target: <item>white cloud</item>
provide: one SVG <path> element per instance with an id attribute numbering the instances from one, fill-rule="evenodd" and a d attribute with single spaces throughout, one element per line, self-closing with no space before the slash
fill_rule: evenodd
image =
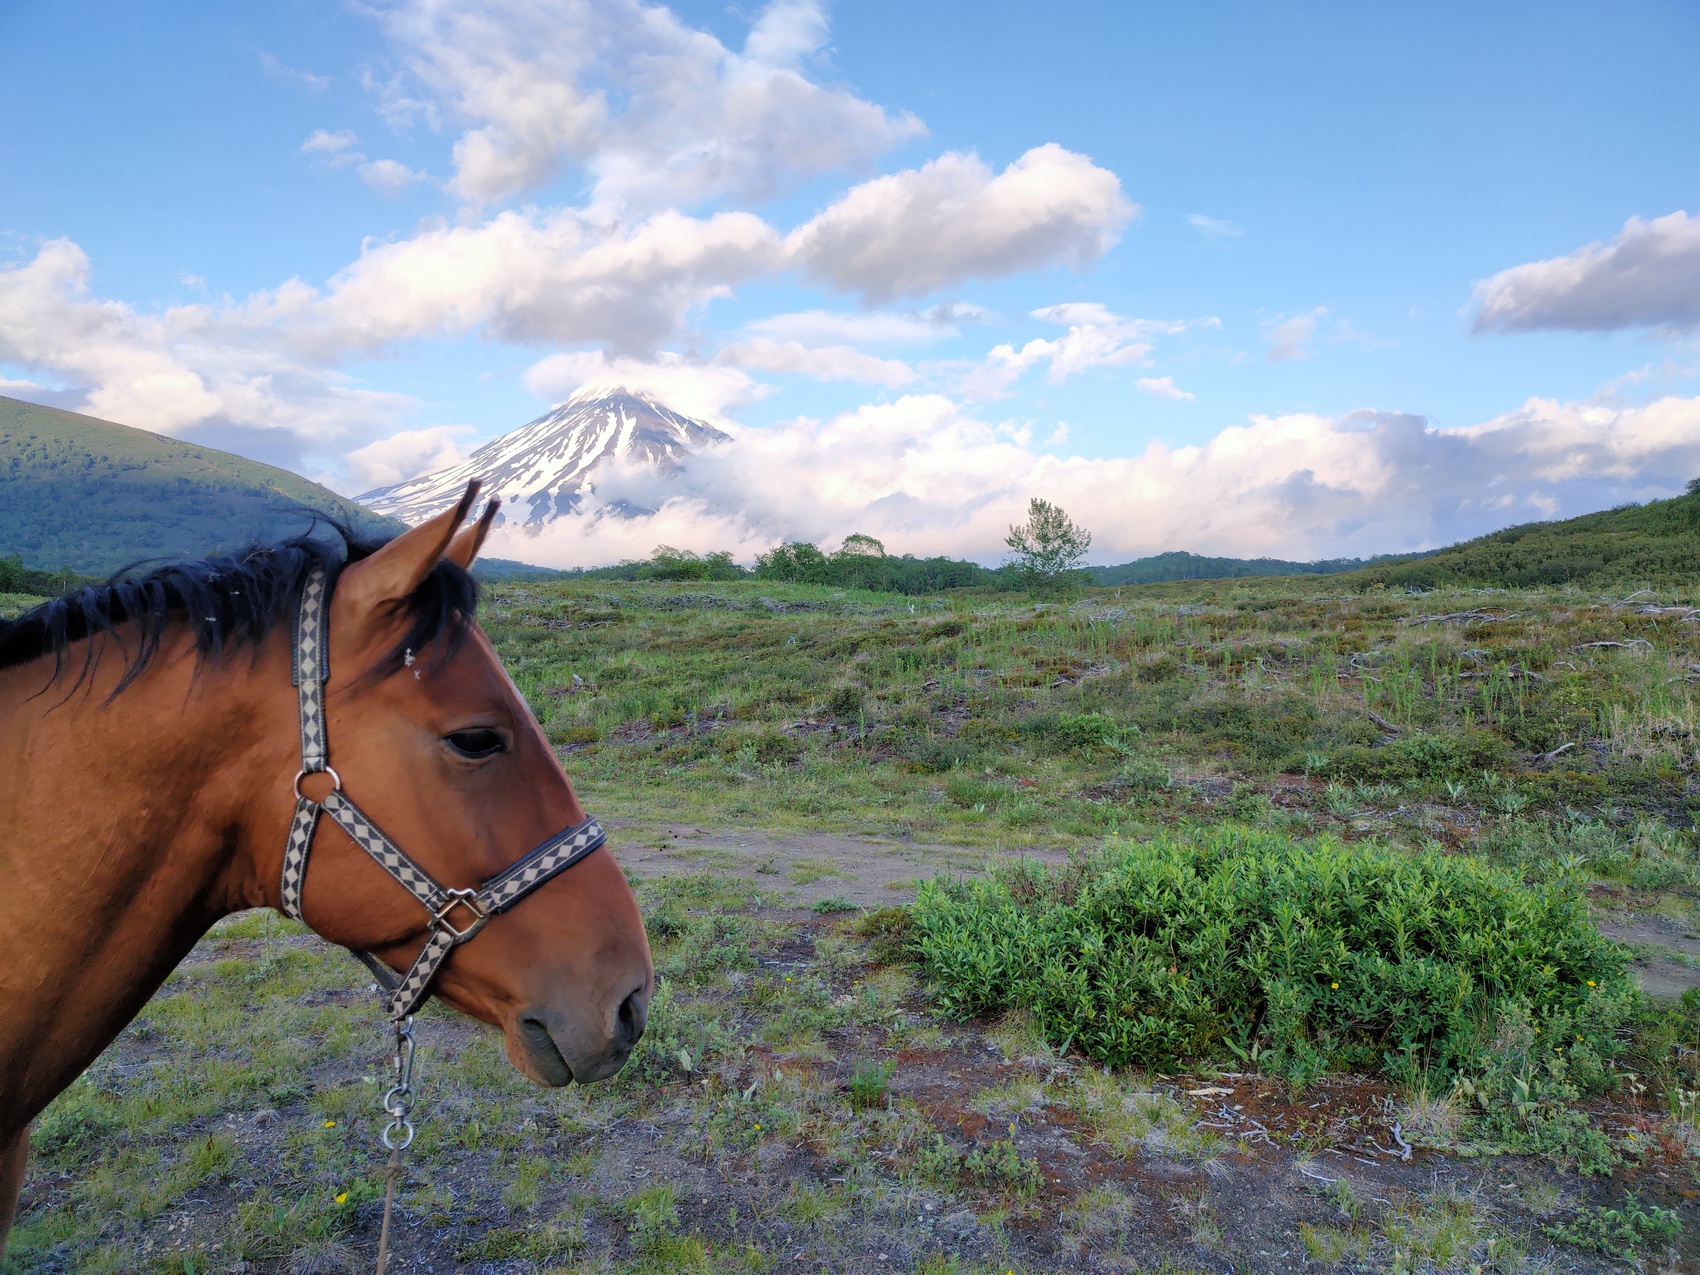
<path id="1" fill-rule="evenodd" d="M 851 312 L 815 310 L 771 315 L 748 324 L 750 331 L 778 340 L 848 342 L 891 345 L 920 345 L 959 335 L 955 322 L 959 317 L 966 319 L 985 313 L 974 307 L 965 307 L 970 314 L 959 316 L 955 308 L 936 307 L 928 312 L 859 311 Z"/>
<path id="2" fill-rule="evenodd" d="M 358 146 L 359 142 L 358 136 L 350 130 L 342 130 L 334 133 L 320 128 L 310 135 L 301 145 L 301 152 L 308 154 L 336 154 Z"/>
<path id="3" fill-rule="evenodd" d="M 1140 389 L 1157 397 L 1186 401 L 1194 401 L 1195 395 L 1176 386 L 1171 375 L 1158 378 L 1139 378 L 1136 383 Z"/>
<path id="4" fill-rule="evenodd" d="M 574 209 L 546 215 L 505 212 L 479 226 L 430 226 L 406 241 L 370 246 L 321 293 L 304 285 L 286 285 L 252 303 L 248 309 L 296 329 L 298 337 L 336 352 L 373 351 L 423 335 L 465 333 L 481 327 L 497 339 L 561 345 L 600 340 L 619 350 L 648 351 L 674 334 L 691 310 L 780 264 L 780 240 L 771 227 L 750 213 L 724 212 L 702 221 L 674 212 L 660 213 L 636 225 L 592 222 Z"/>
<path id="5" fill-rule="evenodd" d="M 819 380 L 847 380 L 898 388 L 913 382 L 918 374 L 909 365 L 899 360 L 879 358 L 846 345 L 808 347 L 797 341 L 778 342 L 764 337 L 727 346 L 716 356 L 716 363 L 783 374 L 799 374 Z"/>
<path id="6" fill-rule="evenodd" d="M 1143 363 L 1152 348 L 1152 338 L 1158 335 L 1176 335 L 1193 326 L 1220 326 L 1215 318 L 1198 321 L 1129 319 L 1114 313 L 1098 302 L 1069 302 L 1033 310 L 1032 318 L 1069 327 L 1067 334 L 1054 340 L 1032 339 L 1018 350 L 1010 343 L 994 346 L 983 363 L 969 372 L 963 383 L 964 392 L 975 398 L 997 397 L 1027 370 L 1041 363 L 1049 364 L 1047 379 L 1053 385 L 1094 367 L 1137 365 Z"/>
<path id="7" fill-rule="evenodd" d="M 385 195 L 398 195 L 414 183 L 430 181 L 429 175 L 412 169 L 398 161 L 390 159 L 381 159 L 361 164 L 359 171 L 362 178 L 371 188 Z"/>
<path id="8" fill-rule="evenodd" d="M 284 452 L 298 456 L 303 448 L 345 445 L 394 428 L 395 416 L 413 406 L 406 396 L 370 391 L 293 354 L 270 333 L 252 331 L 210 306 L 190 305 L 142 315 L 122 303 L 95 298 L 88 287 L 91 265 L 82 248 L 64 239 L 45 242 L 32 260 L 0 268 L 0 361 L 46 372 L 75 388 L 59 396 L 66 406 L 111 420 L 177 436 L 196 429 L 274 432 Z"/>
<path id="9" fill-rule="evenodd" d="M 1187 222 L 1208 238 L 1220 241 L 1242 237 L 1244 233 L 1243 229 L 1231 221 L 1196 213 L 1188 215 Z"/>
<path id="10" fill-rule="evenodd" d="M 950 152 L 920 167 L 864 182 L 789 236 L 787 243 L 793 262 L 804 274 L 877 303 L 899 296 L 923 296 L 971 278 L 992 278 L 1063 264 L 1082 267 L 1106 253 L 1139 209 L 1123 195 L 1116 175 L 1053 143 L 1035 147 L 997 174 L 975 155 Z"/>
<path id="11" fill-rule="evenodd" d="M 477 432 L 471 425 L 445 425 L 416 430 L 404 430 L 349 452 L 346 457 L 347 480 L 351 490 L 362 492 L 398 483 L 419 475 L 453 467 L 465 460 L 467 452 L 459 443 Z"/>
<path id="12" fill-rule="evenodd" d="M 317 93 L 330 86 L 331 78 L 290 67 L 274 56 L 268 53 L 261 53 L 260 58 L 262 69 L 267 76 L 275 80 L 296 85 L 310 92 Z"/>
<path id="13" fill-rule="evenodd" d="M 735 444 L 692 459 L 674 482 L 635 469 L 610 474 L 599 495 L 661 510 L 654 518 L 618 519 L 590 510 L 529 533 L 506 527 L 491 552 L 552 565 L 593 564 L 646 553 L 658 541 L 703 551 L 729 547 L 745 559 L 786 537 L 830 543 L 855 530 L 878 536 L 895 552 L 961 554 L 996 561 L 1004 533 L 1034 494 L 1055 500 L 1094 532 L 1094 559 L 1109 562 L 1167 550 L 1305 559 L 1425 548 L 1507 524 L 1676 492 L 1678 477 L 1700 471 L 1700 398 L 1669 398 L 1630 410 L 1538 400 L 1475 427 L 1439 430 L 1416 416 L 1364 411 L 1333 419 L 1309 414 L 1263 417 L 1222 431 L 1203 446 L 1172 448 L 1156 442 L 1138 456 L 1112 459 L 1055 456 L 1031 449 L 1021 433 L 977 420 L 940 395 L 925 395 L 858 409 L 823 422 L 804 419 L 770 429 L 738 429 Z"/>
<path id="14" fill-rule="evenodd" d="M 687 27 L 668 9 L 631 0 L 412 0 L 384 12 L 385 27 L 402 54 L 409 84 L 391 80 L 386 90 L 392 115 L 407 115 L 427 107 L 466 126 L 455 145 L 455 192 L 479 204 L 523 194 L 553 180 L 567 164 L 582 163 L 592 175 L 596 203 L 641 209 L 698 202 L 722 195 L 763 198 L 801 177 L 859 166 L 924 130 L 908 112 L 894 116 L 846 91 L 821 86 L 799 68 L 824 50 L 829 28 L 816 0 L 774 0 L 751 27 L 742 53 L 730 50 L 711 34 Z"/>
<path id="15" fill-rule="evenodd" d="M 668 352 L 649 360 L 609 356 L 598 350 L 557 353 L 532 366 L 525 374 L 525 384 L 535 395 L 558 403 L 587 388 L 622 389 L 651 393 L 679 413 L 723 426 L 731 426 L 727 413 L 762 397 L 768 390 L 737 368 L 695 362 Z"/>
<path id="16" fill-rule="evenodd" d="M 1515 332 L 1550 330 L 1605 331 L 1654 325 L 1682 329 L 1700 326 L 1700 219 L 1679 211 L 1651 220 L 1631 217 L 1613 242 L 1589 244 L 1568 255 L 1509 268 L 1476 285 L 1474 330 Z"/>
<path id="17" fill-rule="evenodd" d="M 1310 348 L 1319 319 L 1327 312 L 1324 306 L 1305 313 L 1273 321 L 1267 331 L 1266 338 L 1270 347 L 1266 355 L 1270 362 L 1277 362 L 1310 359 L 1315 351 Z"/>
<path id="18" fill-rule="evenodd" d="M 1068 302 L 1035 309 L 1030 312 L 1031 317 L 1066 327 L 1086 325 L 1099 326 L 1115 326 L 1129 323 L 1127 319 L 1110 311 L 1104 304 L 1095 302 Z"/>

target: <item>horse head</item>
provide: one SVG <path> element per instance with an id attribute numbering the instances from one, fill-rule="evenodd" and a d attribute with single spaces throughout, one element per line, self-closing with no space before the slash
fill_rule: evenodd
<path id="1" fill-rule="evenodd" d="M 471 614 L 469 569 L 496 512 L 493 500 L 477 523 L 460 530 L 478 492 L 474 482 L 455 507 L 342 568 L 331 599 L 328 640 L 331 677 L 324 690 L 331 766 L 347 795 L 427 872 L 449 889 L 475 888 L 560 830 L 585 821 L 585 813 L 535 718 Z M 641 917 L 626 879 L 606 848 L 600 848 L 486 923 L 474 939 L 457 946 L 431 985 L 439 999 L 503 1031 L 509 1060 L 533 1081 L 552 1086 L 599 1080 L 617 1072 L 644 1030 L 654 973 Z M 428 914 L 337 827 L 320 823 L 303 893 L 304 919 L 323 937 L 405 969 L 427 937 Z M 320 773 L 304 778 L 304 792 L 319 801 L 332 778 Z"/>

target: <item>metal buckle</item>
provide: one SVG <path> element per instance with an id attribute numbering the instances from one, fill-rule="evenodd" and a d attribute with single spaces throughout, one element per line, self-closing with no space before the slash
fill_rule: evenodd
<path id="1" fill-rule="evenodd" d="M 445 889 L 446 901 L 440 909 L 432 915 L 432 925 L 448 932 L 457 944 L 468 939 L 482 928 L 490 914 L 482 909 L 477 902 L 479 891 L 475 889 Z M 447 918 L 457 906 L 464 906 L 475 917 L 470 925 L 463 930 L 458 928 Z"/>
<path id="2" fill-rule="evenodd" d="M 329 775 L 333 783 L 333 792 L 341 791 L 342 785 L 339 774 L 331 767 L 327 765 L 315 770 L 301 769 L 297 774 L 294 781 L 294 792 L 298 800 L 304 799 L 301 787 L 302 781 L 312 775 L 321 773 Z"/>

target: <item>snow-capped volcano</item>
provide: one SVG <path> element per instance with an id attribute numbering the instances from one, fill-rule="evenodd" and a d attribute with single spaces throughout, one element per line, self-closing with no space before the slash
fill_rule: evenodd
<path id="1" fill-rule="evenodd" d="M 542 417 L 477 449 L 461 464 L 363 494 L 356 499 L 373 510 L 416 524 L 452 506 L 472 477 L 484 479 L 484 495 L 501 497 L 505 516 L 536 524 L 569 512 L 594 488 L 594 470 L 606 460 L 646 463 L 664 473 L 676 469 L 682 457 L 710 445 L 731 441 L 728 435 L 704 423 L 682 416 L 648 395 L 621 389 L 586 389 Z"/>

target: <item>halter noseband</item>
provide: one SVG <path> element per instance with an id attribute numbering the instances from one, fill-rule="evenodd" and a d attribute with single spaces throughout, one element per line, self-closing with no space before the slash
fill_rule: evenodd
<path id="1" fill-rule="evenodd" d="M 398 976 L 369 951 L 353 953 L 375 973 L 388 994 L 388 1014 L 399 1026 L 425 999 L 434 976 L 453 947 L 473 937 L 492 916 L 507 910 L 532 891 L 592 853 L 604 843 L 607 836 L 594 816 L 562 830 L 476 889 L 445 888 L 398 847 L 344 794 L 339 774 L 329 766 L 323 687 L 328 678 L 328 628 L 330 588 L 324 570 L 314 567 L 303 586 L 295 629 L 292 682 L 298 689 L 302 762 L 295 780 L 296 805 L 281 869 L 280 911 L 302 921 L 302 897 L 308 858 L 320 813 L 327 815 L 369 856 L 427 909 L 429 918 L 427 940 L 405 975 Z M 302 795 L 301 781 L 320 772 L 330 775 L 336 787 L 321 803 Z"/>

